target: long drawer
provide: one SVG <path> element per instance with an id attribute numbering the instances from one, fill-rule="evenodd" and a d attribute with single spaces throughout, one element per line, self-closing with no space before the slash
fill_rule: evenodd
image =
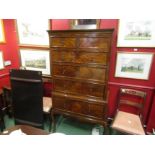
<path id="1" fill-rule="evenodd" d="M 72 48 L 101 48 L 107 50 L 109 50 L 110 39 L 106 37 L 102 37 L 92 36 L 94 37 L 87 36 L 83 36 L 83 37 L 78 35 L 74 37 L 66 37 L 65 35 L 61 37 L 51 37 L 50 47 Z"/>
<path id="2" fill-rule="evenodd" d="M 59 49 L 53 49 L 51 55 L 52 53 L 53 62 L 64 62 L 81 63 L 86 63 L 84 64 L 89 63 L 87 64 L 92 63 L 97 63 L 105 65 L 107 64 L 108 54 L 107 52 L 103 52 L 102 50 L 102 52 L 99 50 L 92 50 L 91 52 L 87 50 L 71 50 L 67 49 L 69 50 Z"/>
<path id="3" fill-rule="evenodd" d="M 70 80 L 65 79 L 61 78 L 53 78 L 53 82 L 54 82 L 53 88 L 55 91 L 67 93 L 81 95 L 92 96 L 96 97 L 103 98 L 103 95 L 104 97 L 106 87 L 105 84 L 100 84 L 86 81 Z"/>
<path id="4" fill-rule="evenodd" d="M 62 110 L 67 111 L 73 113 L 84 115 L 89 115 L 89 117 L 94 117 L 103 119 L 105 115 L 106 109 L 106 104 L 102 104 L 97 102 L 79 101 L 80 100 L 70 99 L 65 97 L 55 96 L 54 94 L 52 98 L 53 102 L 53 108 Z"/>
<path id="5" fill-rule="evenodd" d="M 53 64 L 53 76 L 58 75 L 56 76 L 61 76 L 76 77 L 86 79 L 98 80 L 105 81 L 106 75 L 106 68 L 102 67 L 98 67 L 82 66 L 77 66 L 65 65 Z"/>

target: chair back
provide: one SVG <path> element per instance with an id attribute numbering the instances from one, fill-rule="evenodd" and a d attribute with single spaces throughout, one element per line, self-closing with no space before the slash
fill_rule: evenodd
<path id="1" fill-rule="evenodd" d="M 12 92 L 12 102 L 14 111 L 15 123 L 16 124 L 22 124 L 29 125 L 40 128 L 43 128 L 43 99 L 42 101 L 43 95 L 43 88 L 42 77 L 42 73 L 39 71 L 22 70 L 12 69 L 10 72 L 10 77 Z"/>
<path id="2" fill-rule="evenodd" d="M 127 112 L 131 111 L 131 113 L 133 112 L 135 114 L 141 115 L 143 111 L 144 103 L 145 105 L 146 96 L 146 92 L 141 91 L 133 89 L 121 88 L 120 87 L 119 95 L 118 106 L 118 110 L 123 110 L 123 111 L 125 110 L 126 111 L 127 109 Z M 126 110 L 124 109 L 126 108 Z"/>

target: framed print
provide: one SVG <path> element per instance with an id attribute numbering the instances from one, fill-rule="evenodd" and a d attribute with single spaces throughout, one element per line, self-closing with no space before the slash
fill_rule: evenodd
<path id="1" fill-rule="evenodd" d="M 27 69 L 28 70 L 42 71 L 42 74 L 45 76 L 49 76 L 51 75 L 50 60 L 50 55 L 49 50 L 42 50 L 38 49 L 40 50 L 32 49 L 20 49 L 21 65 L 23 67 Z"/>
<path id="2" fill-rule="evenodd" d="M 153 53 L 134 52 L 133 53 L 129 52 L 128 52 L 119 52 L 117 53 L 116 68 L 115 73 L 115 77 L 129 78 L 136 79 L 142 79 L 147 80 L 149 77 L 150 70 L 152 62 L 153 57 Z"/>
<path id="3" fill-rule="evenodd" d="M 0 51 L 0 70 L 4 68 L 4 64 L 3 55 L 2 51 Z"/>
<path id="4" fill-rule="evenodd" d="M 75 19 L 71 20 L 71 29 L 95 29 L 99 28 L 99 26 L 100 20 L 98 19 Z"/>
<path id="5" fill-rule="evenodd" d="M 19 40 L 19 44 L 22 46 L 27 46 L 48 47 L 49 45 L 49 40 L 47 31 L 49 28 L 49 22 L 48 20 L 39 18 L 40 19 L 32 19 L 26 20 L 28 19 L 22 19 L 24 20 L 18 19 L 16 20 L 17 26 L 18 36 Z"/>
<path id="6" fill-rule="evenodd" d="M 117 47 L 155 47 L 155 20 L 119 20 L 118 38 L 117 39 Z"/>
<path id="7" fill-rule="evenodd" d="M 5 43 L 5 39 L 4 30 L 3 20 L 1 18 L 0 21 L 0 43 Z"/>

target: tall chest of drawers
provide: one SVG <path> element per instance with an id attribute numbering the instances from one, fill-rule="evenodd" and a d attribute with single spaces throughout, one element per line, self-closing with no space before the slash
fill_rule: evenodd
<path id="1" fill-rule="evenodd" d="M 49 35 L 50 47 L 51 57 L 52 79 L 53 83 L 52 98 L 53 105 L 52 116 L 56 113 L 64 115 L 78 119 L 82 121 L 86 121 L 106 126 L 107 102 L 107 87 L 109 64 L 110 58 L 111 43 L 113 30 L 109 29 L 110 30 L 58 30 L 54 31 L 50 30 L 48 31 Z"/>

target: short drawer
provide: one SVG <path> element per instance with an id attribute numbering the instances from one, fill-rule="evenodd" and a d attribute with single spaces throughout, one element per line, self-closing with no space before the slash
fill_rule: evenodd
<path id="1" fill-rule="evenodd" d="M 106 50 L 109 50 L 109 39 L 105 38 L 101 38 L 100 36 L 100 38 L 96 37 L 82 37 L 84 38 L 80 38 L 79 43 L 79 47 L 82 48 L 102 48 Z"/>
<path id="2" fill-rule="evenodd" d="M 76 46 L 76 38 L 68 37 L 69 38 L 61 37 L 54 37 L 56 38 L 51 38 L 50 42 L 50 46 L 53 47 L 60 47 L 75 48 Z"/>

